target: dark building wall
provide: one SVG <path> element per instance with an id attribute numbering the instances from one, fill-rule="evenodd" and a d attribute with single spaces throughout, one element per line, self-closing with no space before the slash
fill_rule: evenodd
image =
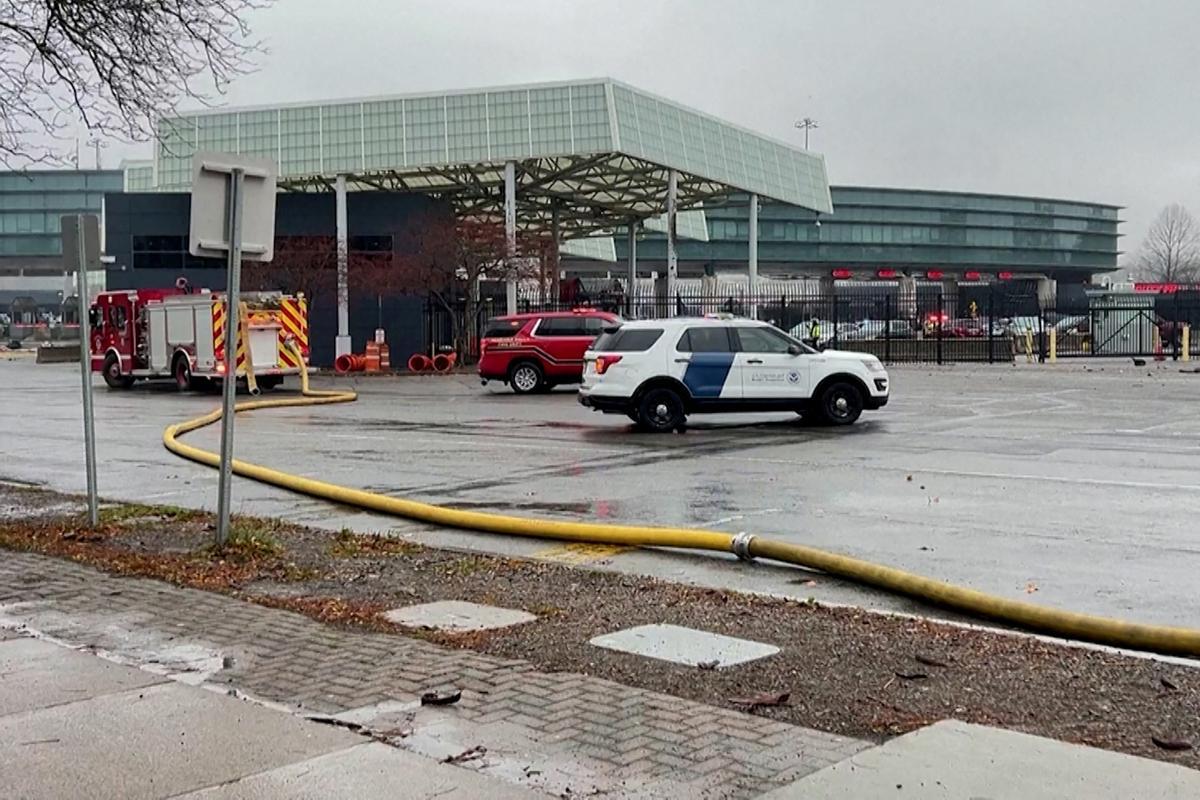
<path id="1" fill-rule="evenodd" d="M 187 253 L 190 218 L 190 194 L 145 193 L 141 194 L 111 194 L 106 197 L 105 250 L 112 260 L 107 269 L 108 289 L 132 289 L 170 286 L 183 276 L 195 287 L 224 291 L 226 276 L 224 260 L 196 259 Z M 409 354 L 424 348 L 424 297 L 409 295 L 380 296 L 351 292 L 350 329 L 353 350 L 360 353 L 378 326 L 384 329 L 396 363 L 403 363 Z M 423 196 L 398 193 L 350 193 L 347 198 L 348 233 L 353 244 L 360 237 L 379 247 L 379 237 L 391 237 L 391 247 L 401 246 L 405 237 L 398 235 L 416 215 L 441 211 L 435 202 Z M 276 214 L 276 237 L 336 236 L 335 199 L 331 193 L 278 195 Z M 331 290 L 310 298 L 310 340 L 313 364 L 332 365 L 337 327 L 336 298 Z M 292 292 L 295 288 L 281 285 L 271 287 Z"/>

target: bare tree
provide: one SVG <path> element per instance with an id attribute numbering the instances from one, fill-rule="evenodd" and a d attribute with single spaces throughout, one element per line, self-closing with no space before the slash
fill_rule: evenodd
<path id="1" fill-rule="evenodd" d="M 1182 205 L 1172 204 L 1165 207 L 1155 219 L 1134 257 L 1133 273 L 1142 280 L 1166 283 L 1188 283 L 1200 281 L 1200 224 Z"/>
<path id="2" fill-rule="evenodd" d="M 182 97 L 204 101 L 209 91 L 222 92 L 232 78 L 248 70 L 259 43 L 253 41 L 243 15 L 268 4 L 271 0 L 0 0 L 0 161 L 8 165 L 62 161 L 63 139 L 80 125 L 93 133 L 138 141 L 151 138 L 157 118 L 172 112 Z"/>

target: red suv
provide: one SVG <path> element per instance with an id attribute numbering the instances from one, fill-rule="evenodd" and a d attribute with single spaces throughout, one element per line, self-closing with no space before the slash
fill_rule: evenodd
<path id="1" fill-rule="evenodd" d="M 589 309 L 567 312 L 545 312 L 502 316 L 488 321 L 480 341 L 479 373 L 485 386 L 490 380 L 505 381 L 518 395 L 547 390 L 554 385 L 582 382 L 583 355 L 605 328 L 620 323 L 616 314 Z"/>

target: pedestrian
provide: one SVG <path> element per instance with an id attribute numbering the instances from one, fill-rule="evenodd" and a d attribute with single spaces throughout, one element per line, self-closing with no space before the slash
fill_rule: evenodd
<path id="1" fill-rule="evenodd" d="M 813 348 L 817 348 L 821 337 L 821 328 L 820 321 L 815 316 L 811 320 L 809 327 L 809 342 Z"/>

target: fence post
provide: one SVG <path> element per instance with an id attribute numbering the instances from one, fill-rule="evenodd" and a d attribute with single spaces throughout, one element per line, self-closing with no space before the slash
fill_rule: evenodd
<path id="1" fill-rule="evenodd" d="M 891 363 L 891 337 L 892 305 L 892 298 L 890 294 L 885 297 L 885 363 Z"/>
<path id="2" fill-rule="evenodd" d="M 831 319 L 833 327 L 832 336 L 830 340 L 832 344 L 832 349 L 836 350 L 838 347 L 838 325 L 839 321 L 838 306 L 836 291 L 836 282 L 831 290 L 832 312 Z"/>
<path id="3" fill-rule="evenodd" d="M 937 305 L 938 307 L 936 321 L 936 363 L 940 366 L 943 362 L 943 346 L 942 342 L 943 338 L 945 308 L 944 301 L 944 296 L 940 291 L 937 297 Z"/>
<path id="4" fill-rule="evenodd" d="M 988 336 L 988 364 L 995 364 L 995 324 L 994 301 L 994 284 L 988 283 L 988 310 L 987 314 Z"/>

